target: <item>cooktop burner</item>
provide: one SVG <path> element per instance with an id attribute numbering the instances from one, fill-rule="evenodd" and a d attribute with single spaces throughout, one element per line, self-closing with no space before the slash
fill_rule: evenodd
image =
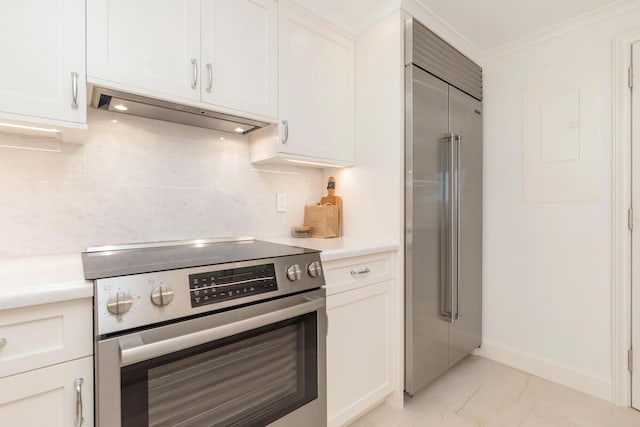
<path id="1" fill-rule="evenodd" d="M 88 248 L 82 255 L 85 278 L 90 280 L 129 275 L 236 262 L 314 253 L 319 251 L 304 248 L 260 241 L 252 238 L 233 238 L 231 239 L 214 239 L 172 242 L 164 242 Z"/>

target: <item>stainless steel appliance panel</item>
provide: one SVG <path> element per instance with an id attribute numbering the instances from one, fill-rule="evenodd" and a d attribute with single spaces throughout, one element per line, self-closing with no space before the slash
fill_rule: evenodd
<path id="1" fill-rule="evenodd" d="M 441 319 L 442 308 L 442 300 L 447 300 L 445 284 L 449 279 L 446 265 L 449 261 L 448 252 L 440 250 L 446 244 L 449 231 L 447 214 L 443 208 L 447 192 L 445 186 L 451 181 L 443 158 L 449 152 L 447 139 L 448 124 L 448 89 L 449 85 L 417 67 L 411 66 L 406 68 L 406 210 L 406 278 L 406 350 L 405 354 L 406 372 L 405 390 L 411 395 L 448 369 L 448 324 Z"/>
<path id="2" fill-rule="evenodd" d="M 326 304 L 321 261 L 318 251 L 257 241 L 249 238 L 230 238 L 113 246 L 88 249 L 83 255 L 85 277 L 95 279 L 95 335 L 96 425 L 102 427 L 177 426 L 266 426 L 291 427 L 305 425 L 320 427 L 326 425 Z"/>
<path id="3" fill-rule="evenodd" d="M 298 263 L 303 270 L 317 260 L 317 253 L 305 254 L 274 258 L 267 261 L 263 259 L 216 265 L 129 275 L 96 280 L 95 309 L 98 315 L 97 334 L 102 335 L 184 317 L 232 307 L 242 304 L 257 302 L 263 299 L 277 297 L 324 286 L 324 276 L 313 277 L 306 274 L 299 280 L 291 281 L 286 276 L 287 268 Z M 266 263 L 274 265 L 278 287 L 274 291 L 262 294 L 252 294 L 242 298 L 218 302 L 214 305 L 193 306 L 190 296 L 188 274 L 194 275 L 252 266 L 259 266 Z M 115 316 L 108 311 L 108 304 L 118 292 L 124 292 L 131 298 L 132 304 L 130 309 L 125 315 Z M 161 285 L 169 287 L 175 292 L 172 302 L 161 309 L 151 303 L 150 296 L 154 288 Z"/>
<path id="4" fill-rule="evenodd" d="M 478 99 L 482 100 L 482 68 L 458 51 L 437 35 L 413 18 L 406 21 L 405 65 L 414 64 Z"/>
<path id="5" fill-rule="evenodd" d="M 102 340 L 97 343 L 96 360 L 96 382 L 97 426 L 119 427 L 123 416 L 129 425 L 172 425 L 178 418 L 185 425 L 218 425 L 216 420 L 224 418 L 232 425 L 247 425 L 251 420 L 274 419 L 269 425 L 275 427 L 290 427 L 302 425 L 319 426 L 326 425 L 326 327 L 325 291 L 320 289 L 258 304 Z M 238 383 L 238 374 L 256 387 L 234 397 L 228 397 L 248 384 Z M 283 384 L 263 381 L 269 375 L 277 375 Z M 180 399 L 182 410 L 170 409 Z M 172 387 L 183 391 L 181 396 L 174 396 Z M 237 401 L 248 399 L 244 404 L 231 408 Z M 291 370 L 295 376 L 278 375 Z M 215 398 L 221 398 L 220 405 L 213 405 Z M 184 378 L 191 378 L 192 384 L 183 382 Z M 225 379 L 224 371 L 234 374 Z M 165 383 L 173 381 L 173 386 L 167 388 Z M 305 393 L 313 399 L 305 402 Z M 275 419 L 273 411 L 283 415 Z M 202 385 L 193 390 L 192 383 Z M 240 373 L 236 365 L 243 365 Z M 274 351 L 273 345 L 281 346 Z M 311 354 L 316 360 L 309 360 Z"/>
<path id="6" fill-rule="evenodd" d="M 412 18 L 406 22 L 406 130 L 405 141 L 406 158 L 405 315 L 405 391 L 411 396 L 435 379 L 481 344 L 482 324 L 482 145 L 482 69 Z"/>
<path id="7" fill-rule="evenodd" d="M 450 87 L 449 109 L 450 113 L 450 131 L 454 133 L 460 148 L 459 169 L 458 175 L 460 180 L 459 203 L 460 208 L 459 217 L 459 275 L 457 285 L 458 302 L 456 321 L 451 324 L 449 341 L 450 345 L 449 365 L 455 364 L 481 344 L 482 328 L 482 222 L 483 178 L 482 103 L 454 87 Z"/>
<path id="8" fill-rule="evenodd" d="M 134 115 L 142 117 L 217 130 L 233 133 L 238 133 L 235 129 L 241 128 L 243 135 L 266 126 L 271 123 L 221 113 L 214 111 L 134 94 L 101 87 L 93 86 L 92 95 L 90 101 L 90 106 L 97 109 L 101 109 L 122 114 Z M 127 108 L 123 110 L 115 107 L 123 105 Z"/>

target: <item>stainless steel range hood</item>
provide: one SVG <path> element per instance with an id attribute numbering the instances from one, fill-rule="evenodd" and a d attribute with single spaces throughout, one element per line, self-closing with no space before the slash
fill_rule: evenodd
<path id="1" fill-rule="evenodd" d="M 231 115 L 180 104 L 119 91 L 94 85 L 90 105 L 94 108 L 160 120 L 235 133 L 246 134 L 270 124 L 266 122 L 243 118 Z"/>

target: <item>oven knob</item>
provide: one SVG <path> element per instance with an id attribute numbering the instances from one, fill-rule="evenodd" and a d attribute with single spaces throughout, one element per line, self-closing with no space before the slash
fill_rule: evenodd
<path id="1" fill-rule="evenodd" d="M 300 268 L 298 264 L 294 264 L 288 268 L 286 272 L 287 278 L 291 281 L 293 281 L 300 280 L 302 276 L 302 273 Z"/>
<path id="2" fill-rule="evenodd" d="M 125 313 L 132 307 L 133 301 L 132 297 L 129 293 L 122 291 L 118 291 L 115 296 L 109 299 L 107 303 L 107 308 L 109 312 L 116 315 L 120 315 Z"/>
<path id="3" fill-rule="evenodd" d="M 151 295 L 151 300 L 154 305 L 162 307 L 169 304 L 172 300 L 174 296 L 174 292 L 172 288 L 166 285 L 162 285 L 153 289 Z"/>
<path id="4" fill-rule="evenodd" d="M 307 271 L 309 275 L 310 276 L 315 278 L 321 276 L 322 272 L 322 268 L 320 262 L 316 261 L 314 261 L 308 265 Z"/>

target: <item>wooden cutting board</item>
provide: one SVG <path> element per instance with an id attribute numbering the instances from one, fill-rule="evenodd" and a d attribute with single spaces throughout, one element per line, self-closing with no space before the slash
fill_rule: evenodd
<path id="1" fill-rule="evenodd" d="M 340 196 L 335 195 L 335 185 L 336 181 L 334 177 L 329 177 L 328 182 L 327 188 L 328 192 L 327 196 L 322 197 L 320 201 L 320 205 L 329 204 L 338 206 L 338 212 L 339 232 L 339 236 L 342 236 L 342 216 L 343 202 Z"/>

